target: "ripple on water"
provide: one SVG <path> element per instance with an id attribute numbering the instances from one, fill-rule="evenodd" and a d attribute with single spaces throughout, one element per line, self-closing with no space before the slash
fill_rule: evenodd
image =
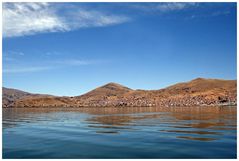
<path id="1" fill-rule="evenodd" d="M 19 109 L 15 110 L 7 109 L 3 110 L 3 158 L 236 158 L 236 107 L 207 107 L 209 108 L 200 107 L 196 108 L 177 108 L 173 109 L 157 108 L 130 108 L 80 109 L 67 110 L 45 109 Z"/>

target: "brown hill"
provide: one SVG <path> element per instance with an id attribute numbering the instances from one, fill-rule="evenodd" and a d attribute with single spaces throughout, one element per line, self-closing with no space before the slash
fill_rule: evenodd
<path id="1" fill-rule="evenodd" d="M 43 100 L 47 100 L 47 97 L 53 97 L 55 96 L 39 94 L 35 94 L 27 92 L 20 90 L 8 88 L 3 87 L 2 90 L 2 107 L 14 107 L 18 105 L 17 102 L 22 102 L 28 106 L 34 105 L 33 104 L 33 102 L 27 100 L 36 100 L 38 98 L 42 98 Z M 38 103 L 40 102 L 36 101 L 37 104 L 40 104 Z"/>
<path id="2" fill-rule="evenodd" d="M 132 90 L 132 89 L 129 88 L 116 83 L 109 83 L 105 85 L 97 88 L 83 95 L 76 97 L 75 97 L 78 101 L 82 103 L 81 106 L 88 106 L 92 105 L 97 106 L 104 106 L 110 103 L 105 101 L 110 100 L 112 103 L 112 101 L 116 101 L 122 99 L 122 97 Z"/>
<path id="3" fill-rule="evenodd" d="M 15 101 L 16 100 L 30 95 L 30 93 L 19 90 L 7 88 L 3 87 L 2 90 L 3 95 L 2 96 L 2 106 L 5 107 L 9 105 Z"/>
<path id="4" fill-rule="evenodd" d="M 71 99 L 68 97 L 60 97 L 43 95 L 40 95 L 36 96 L 30 96 L 22 98 L 17 100 L 13 103 L 12 102 L 11 107 L 47 107 L 67 107 L 71 105 Z"/>
<path id="5" fill-rule="evenodd" d="M 166 104 L 179 105 L 204 105 L 225 104 L 236 104 L 237 87 L 237 83 L 236 80 L 230 80 L 210 79 L 198 78 L 189 82 L 181 83 L 165 88 L 162 92 L 164 96 L 167 96 Z"/>
<path id="6" fill-rule="evenodd" d="M 75 107 L 79 107 L 112 106 L 162 106 L 166 107 L 173 106 L 183 106 L 206 105 L 232 105 L 236 104 L 236 100 L 237 90 L 236 88 L 237 84 L 236 80 L 228 80 L 210 79 L 198 78 L 189 82 L 179 83 L 169 87 L 163 89 L 157 90 L 133 90 L 127 87 L 114 83 L 110 83 L 103 86 L 97 88 L 83 95 L 74 97 L 66 97 L 44 96 L 31 96 L 24 97 L 17 99 L 12 103 L 12 107 Z"/>
<path id="7" fill-rule="evenodd" d="M 84 99 L 92 97 L 97 97 L 101 98 L 106 96 L 108 97 L 122 95 L 132 90 L 129 88 L 116 83 L 109 83 L 105 85 L 97 88 L 81 96 L 77 96 L 80 98 L 84 98 Z"/>
<path id="8" fill-rule="evenodd" d="M 166 89 L 172 93 L 176 93 L 189 92 L 193 93 L 196 92 L 205 92 L 209 90 L 221 89 L 222 90 L 232 90 L 236 88 L 236 80 L 229 80 L 211 79 L 198 78 L 189 82 L 181 83 L 176 84 L 167 88 Z"/>

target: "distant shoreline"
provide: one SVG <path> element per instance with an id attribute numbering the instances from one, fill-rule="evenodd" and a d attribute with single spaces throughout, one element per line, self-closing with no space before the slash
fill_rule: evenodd
<path id="1" fill-rule="evenodd" d="M 188 82 L 179 83 L 160 90 L 133 90 L 129 88 L 116 83 L 109 83 L 103 86 L 97 88 L 85 94 L 79 96 L 71 97 L 60 97 L 48 95 L 37 94 L 33 94 L 15 89 L 3 88 L 3 101 L 2 108 L 20 108 L 24 107 L 29 108 L 52 108 L 63 107 L 67 108 L 100 107 L 173 107 L 196 106 L 233 106 L 237 105 L 237 84 L 236 80 L 230 80 L 210 79 L 198 78 Z"/>
<path id="2" fill-rule="evenodd" d="M 205 105 L 189 106 L 171 106 L 167 107 L 159 106 L 89 106 L 73 107 L 57 107 L 59 106 L 53 107 L 54 106 L 46 107 L 41 107 L 43 106 L 38 107 L 34 106 L 30 107 L 3 107 L 3 109 L 25 109 L 29 108 L 34 109 L 78 109 L 95 108 L 103 108 L 101 109 L 106 108 L 187 108 L 204 107 L 234 107 L 238 105 L 236 104 L 232 104 L 230 105 Z"/>

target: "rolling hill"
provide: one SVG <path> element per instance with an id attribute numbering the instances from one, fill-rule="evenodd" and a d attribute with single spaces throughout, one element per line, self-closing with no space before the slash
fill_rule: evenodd
<path id="1" fill-rule="evenodd" d="M 6 107 L 18 99 L 31 95 L 30 93 L 15 89 L 12 89 L 3 87 L 2 90 L 3 95 L 2 96 L 2 106 L 5 107 Z"/>
<path id="2" fill-rule="evenodd" d="M 115 83 L 109 83 L 103 86 L 97 88 L 85 94 L 79 96 L 71 97 L 61 97 L 46 95 L 40 95 L 32 94 L 18 90 L 10 89 L 3 88 L 3 107 L 100 107 L 113 106 L 117 107 L 124 106 L 162 106 L 166 107 L 175 106 L 194 106 L 199 105 L 203 106 L 214 105 L 236 105 L 237 88 L 237 84 L 236 80 L 228 80 L 212 79 L 198 78 L 188 82 L 179 83 L 162 89 L 156 90 L 134 90 L 119 84 Z"/>

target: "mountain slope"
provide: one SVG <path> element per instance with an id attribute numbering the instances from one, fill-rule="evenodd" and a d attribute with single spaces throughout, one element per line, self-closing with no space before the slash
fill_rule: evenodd
<path id="1" fill-rule="evenodd" d="M 176 84 L 163 89 L 157 90 L 133 90 L 129 88 L 116 83 L 109 83 L 103 86 L 97 88 L 87 93 L 80 96 L 72 97 L 61 97 L 41 95 L 32 95 L 28 93 L 24 92 L 17 97 L 12 101 L 10 105 L 6 102 L 2 107 L 7 107 L 11 105 L 13 107 L 93 107 L 98 106 L 102 107 L 109 106 L 162 106 L 166 107 L 173 106 L 183 106 L 206 105 L 232 105 L 236 104 L 237 88 L 237 84 L 236 80 L 228 80 L 210 79 L 198 78 L 191 81 Z M 4 92 L 7 90 L 3 90 L 3 99 L 9 98 L 9 92 Z"/>
<path id="2" fill-rule="evenodd" d="M 236 104 L 236 88 L 237 84 L 236 80 L 230 80 L 210 79 L 198 78 L 191 81 L 176 84 L 163 89 L 157 90 L 127 90 L 123 92 L 111 91 L 111 94 L 101 89 L 97 89 L 87 94 L 78 97 L 78 101 L 82 103 L 82 106 L 168 106 L 182 106 L 205 105 L 230 104 Z M 102 92 L 97 92 L 100 90 Z"/>
<path id="3" fill-rule="evenodd" d="M 168 97 L 166 101 L 167 103 L 165 104 L 180 105 L 209 105 L 226 103 L 231 104 L 236 104 L 237 87 L 237 83 L 236 80 L 230 80 L 210 79 L 198 78 L 191 81 L 183 83 L 181 83 L 168 87 L 163 90 L 163 95 Z"/>
<path id="4" fill-rule="evenodd" d="M 82 106 L 90 106 L 88 105 L 97 106 L 104 106 L 108 104 L 110 100 L 111 102 L 114 101 L 116 101 L 122 99 L 123 96 L 129 92 L 133 90 L 129 88 L 116 83 L 109 83 L 105 85 L 97 88 L 87 93 L 77 97 L 75 98 L 80 102 L 82 102 Z"/>
<path id="5" fill-rule="evenodd" d="M 2 96 L 2 106 L 5 107 L 9 105 L 15 101 L 16 100 L 24 97 L 27 96 L 31 95 L 30 93 L 19 90 L 7 88 L 3 87 L 2 90 L 3 95 Z"/>
<path id="6" fill-rule="evenodd" d="M 27 92 L 20 90 L 14 89 L 3 87 L 2 90 L 2 107 L 16 107 L 18 106 L 18 102 L 22 102 L 22 104 L 24 104 L 29 107 L 33 105 L 33 104 L 34 103 L 29 101 L 32 100 L 36 99 L 41 98 L 45 101 L 46 101 L 46 98 L 50 97 L 55 98 L 55 96 L 48 95 L 42 94 L 35 94 Z M 34 102 L 37 102 L 37 105 L 39 105 L 39 100 L 38 100 Z"/>
<path id="7" fill-rule="evenodd" d="M 198 78 L 189 82 L 181 83 L 176 84 L 167 88 L 166 89 L 172 93 L 174 93 L 181 92 L 179 93 L 186 92 L 205 92 L 209 90 L 217 89 L 226 90 L 232 90 L 236 88 L 236 81 L 234 80 L 229 80 L 211 79 Z"/>
<path id="8" fill-rule="evenodd" d="M 109 83 L 105 85 L 97 88 L 81 96 L 78 96 L 82 98 L 97 97 L 108 96 L 108 97 L 112 96 L 121 95 L 126 93 L 132 90 L 129 88 L 116 83 Z"/>

